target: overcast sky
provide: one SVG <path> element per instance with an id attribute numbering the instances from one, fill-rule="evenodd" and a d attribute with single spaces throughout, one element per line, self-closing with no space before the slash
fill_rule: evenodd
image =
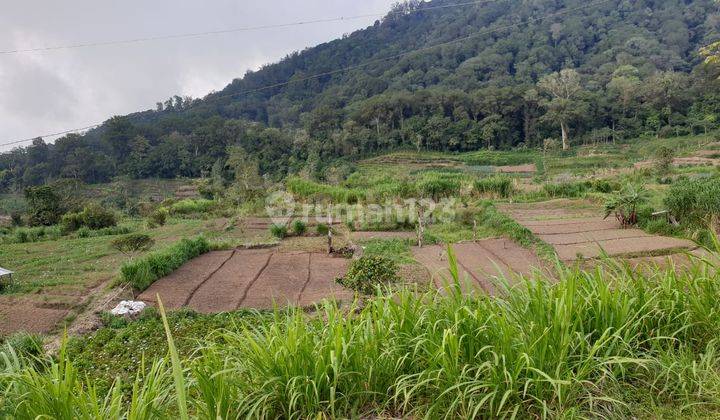
<path id="1" fill-rule="evenodd" d="M 256 69 L 263 64 L 277 61 L 290 52 L 331 40 L 371 24 L 378 18 L 369 18 L 181 39 L 162 40 L 142 43 L 16 54 L 0 54 L 0 143 L 91 125 L 105 120 L 112 116 L 153 108 L 155 103 L 176 94 L 201 97 L 213 90 L 220 90 L 234 78 L 240 77 L 249 69 Z M 0 22 L 0 51 L 139 38 L 277 24 L 327 18 L 386 12 L 396 0 L 151 0 L 73 0 L 63 1 L 41 0 L 4 1 Z M 0 146 L 0 150 L 7 150 L 11 146 Z"/>

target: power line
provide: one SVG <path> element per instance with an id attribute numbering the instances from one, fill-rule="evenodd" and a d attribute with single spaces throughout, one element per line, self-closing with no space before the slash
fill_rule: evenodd
<path id="1" fill-rule="evenodd" d="M 215 101 L 241 95 L 245 95 L 285 86 L 291 84 L 320 78 L 366 67 L 370 65 L 379 63 L 390 60 L 402 58 L 407 56 L 424 52 L 437 48 L 448 46 L 488 34 L 537 22 L 550 18 L 566 15 L 576 11 L 593 8 L 616 0 L 600 0 L 595 2 L 591 2 L 581 6 L 566 9 L 535 18 L 531 18 L 523 22 L 505 25 L 484 31 L 480 31 L 467 36 L 402 53 L 367 61 L 363 63 L 338 69 L 316 74 L 302 78 L 290 80 L 230 94 L 217 96 L 204 100 L 190 106 L 182 111 L 185 111 L 200 105 L 204 105 Z M 0 144 L 0 147 L 32 141 L 40 137 L 52 137 L 65 134 L 83 131 L 100 126 L 102 123 L 86 127 L 65 131 L 58 133 L 38 136 L 31 138 Z"/>
<path id="2" fill-rule="evenodd" d="M 22 53 L 52 51 L 93 47 L 131 44 L 164 40 L 191 38 L 233 33 L 283 28 L 322 23 L 340 22 L 373 17 L 381 17 L 387 15 L 387 13 L 372 13 L 358 15 L 327 18 L 276 24 L 243 27 L 209 31 L 162 35 L 156 36 L 119 40 L 88 42 L 67 45 L 36 47 L 30 48 L 0 51 L 0 55 L 5 55 Z M 414 10 L 407 11 L 408 14 L 434 10 L 467 6 L 489 3 L 494 0 L 480 0 L 454 4 L 422 7 Z"/>

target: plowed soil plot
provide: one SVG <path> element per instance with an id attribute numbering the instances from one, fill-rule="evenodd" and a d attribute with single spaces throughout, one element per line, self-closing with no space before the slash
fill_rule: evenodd
<path id="1" fill-rule="evenodd" d="M 557 200 L 543 203 L 503 205 L 500 209 L 530 230 L 542 240 L 554 247 L 560 259 L 567 262 L 579 259 L 596 258 L 602 256 L 604 251 L 609 257 L 636 257 L 668 255 L 697 248 L 691 241 L 648 234 L 638 229 L 622 229 L 614 218 L 602 219 L 600 209 L 593 210 L 587 203 L 567 200 Z"/>
<path id="2" fill-rule="evenodd" d="M 5 334 L 9 334 L 20 331 L 32 333 L 46 333 L 52 330 L 59 323 L 63 320 L 68 313 L 68 310 L 45 308 L 38 307 L 28 304 L 4 305 L 0 304 L 0 333 Z"/>
<path id="3" fill-rule="evenodd" d="M 393 239 L 405 239 L 410 240 L 417 239 L 417 233 L 408 231 L 358 231 L 356 232 L 352 232 L 351 236 L 354 241 L 364 241 L 380 239 L 382 240 Z"/>
<path id="4" fill-rule="evenodd" d="M 202 313 L 213 313 L 233 311 L 242 308 L 271 309 L 275 306 L 310 306 L 326 298 L 341 300 L 351 300 L 354 293 L 336 284 L 335 279 L 345 274 L 350 260 L 317 253 L 295 252 L 283 253 L 267 250 L 242 250 L 211 252 L 190 261 L 174 272 L 156 282 L 139 296 L 140 300 L 155 304 L 156 294 L 160 296 L 166 309 L 175 309 L 186 307 Z"/>
<path id="5" fill-rule="evenodd" d="M 543 269 L 544 265 L 532 251 L 521 247 L 508 239 L 501 238 L 454 244 L 453 249 L 457 259 L 461 282 L 465 292 L 480 291 L 490 294 L 496 294 L 501 282 L 506 282 L 511 286 L 520 275 L 528 275 L 538 269 Z M 413 254 L 416 260 L 425 266 L 431 273 L 434 284 L 441 290 L 451 282 L 447 254 L 445 246 L 436 245 L 421 248 L 413 247 Z"/>

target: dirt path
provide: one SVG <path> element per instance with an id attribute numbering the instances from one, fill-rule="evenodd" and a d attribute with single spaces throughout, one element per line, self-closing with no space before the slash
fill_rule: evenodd
<path id="1" fill-rule="evenodd" d="M 696 245 L 690 241 L 681 239 L 648 234 L 638 229 L 621 229 L 617 221 L 611 218 L 602 219 L 600 209 L 591 210 L 587 202 L 566 200 L 556 200 L 552 202 L 524 204 L 516 204 L 501 206 L 501 210 L 530 230 L 542 240 L 554 247 L 560 259 L 567 262 L 583 259 L 599 258 L 605 253 L 612 257 L 646 257 L 675 254 L 681 251 L 696 249 Z"/>
<path id="2" fill-rule="evenodd" d="M 304 252 L 280 252 L 274 249 L 252 250 L 239 250 L 212 252 L 190 261 L 174 272 L 156 282 L 137 299 L 155 304 L 157 294 L 169 310 L 187 307 L 202 313 L 228 312 L 242 308 L 271 309 L 275 306 L 310 306 L 326 298 L 348 300 L 353 298 L 353 293 L 339 286 L 334 280 L 346 272 L 350 260 L 331 257 L 325 254 Z"/>
<path id="3" fill-rule="evenodd" d="M 516 280 L 518 275 L 528 275 L 537 269 L 541 269 L 545 266 L 533 252 L 520 246 L 508 239 L 500 238 L 479 241 L 454 244 L 453 248 L 458 264 L 462 286 L 466 292 L 481 291 L 488 294 L 496 294 L 500 288 L 499 283 L 506 282 L 511 286 Z M 446 248 L 440 245 L 413 248 L 413 254 L 416 260 L 426 267 L 430 271 L 434 283 L 439 289 L 443 289 L 450 278 Z"/>

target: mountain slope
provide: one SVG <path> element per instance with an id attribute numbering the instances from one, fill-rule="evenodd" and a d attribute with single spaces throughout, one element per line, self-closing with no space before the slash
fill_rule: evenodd
<path id="1" fill-rule="evenodd" d="M 587 3 L 580 0 L 506 0 L 424 11 L 425 7 L 457 4 L 463 1 L 437 0 L 427 3 L 412 1 L 399 6 L 371 27 L 296 54 L 233 81 L 227 87 L 200 100 L 175 99 L 159 105 L 158 110 L 117 117 L 84 136 L 70 135 L 49 146 L 38 140 L 34 146 L 0 156 L 0 188 L 16 188 L 62 177 L 79 178 L 89 182 L 101 181 L 118 174 L 140 177 L 198 176 L 225 161 L 228 147 L 239 144 L 263 172 L 278 176 L 301 170 L 321 177 L 326 166 L 338 157 L 353 158 L 396 148 L 453 151 L 540 145 L 548 138 L 558 138 L 563 121 L 572 141 L 626 138 L 647 134 L 671 135 L 706 129 L 713 124 L 720 107 L 714 70 L 702 66 L 696 50 L 718 38 L 720 17 L 712 0 L 612 0 Z M 569 68 L 579 73 L 576 93 L 567 98 L 558 98 L 536 84 L 546 75 Z"/>

